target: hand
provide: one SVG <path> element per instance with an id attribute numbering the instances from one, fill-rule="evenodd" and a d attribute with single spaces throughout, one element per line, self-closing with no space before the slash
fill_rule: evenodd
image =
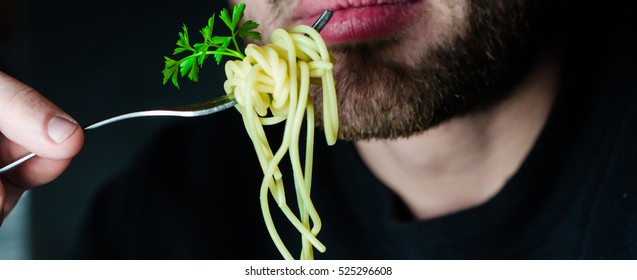
<path id="1" fill-rule="evenodd" d="M 30 152 L 34 152 L 37 157 L 5 173 L 0 176 L 0 226 L 5 217 L 14 207 L 23 193 L 30 188 L 42 185 L 51 181 L 60 175 L 66 168 L 70 162 L 72 157 L 78 153 L 83 143 L 83 131 L 72 118 L 33 89 L 0 71 L 0 166 L 7 164 L 13 160 Z"/>

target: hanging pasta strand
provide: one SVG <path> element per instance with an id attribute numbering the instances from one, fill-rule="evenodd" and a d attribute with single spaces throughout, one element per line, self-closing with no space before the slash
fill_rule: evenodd
<path id="1" fill-rule="evenodd" d="M 234 94 L 237 101 L 236 108 L 241 114 L 247 131 L 255 150 L 264 175 L 260 190 L 260 199 L 263 216 L 269 233 L 276 247 L 285 259 L 294 259 L 278 234 L 270 213 L 269 199 L 270 195 L 288 220 L 300 232 L 302 248 L 299 259 L 313 259 L 313 247 L 323 253 L 327 248 L 316 238 L 322 226 L 320 217 L 313 204 L 310 195 L 311 191 L 314 129 L 314 108 L 309 93 L 310 79 L 320 79 L 322 87 L 323 109 L 323 120 L 326 140 L 329 145 L 335 144 L 338 130 L 338 114 L 336 103 L 335 83 L 332 74 L 332 63 L 327 49 L 321 37 L 315 29 L 301 25 L 288 30 L 278 29 L 271 34 L 271 43 L 263 46 L 249 44 L 245 51 L 246 57 L 242 60 L 227 61 L 225 68 L 227 79 L 223 87 L 227 94 Z M 282 173 L 278 166 L 287 153 L 291 162 L 297 202 L 298 216 L 287 205 Z M 274 153 L 266 136 L 263 126 L 275 124 L 285 122 L 284 134 L 281 143 Z M 306 140 L 304 162 L 301 162 L 299 140 L 304 118 L 306 122 Z"/>

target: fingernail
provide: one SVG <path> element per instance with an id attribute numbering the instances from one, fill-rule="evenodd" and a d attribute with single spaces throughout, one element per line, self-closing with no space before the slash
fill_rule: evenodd
<path id="1" fill-rule="evenodd" d="M 48 133 L 50 137 L 54 142 L 59 143 L 63 142 L 65 140 L 78 128 L 78 124 L 69 120 L 65 118 L 56 116 L 52 118 L 49 122 L 48 127 Z"/>

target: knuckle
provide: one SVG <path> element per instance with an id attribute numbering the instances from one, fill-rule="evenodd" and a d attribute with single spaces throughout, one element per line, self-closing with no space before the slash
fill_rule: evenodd
<path id="1" fill-rule="evenodd" d="M 9 92 L 5 92 L 6 95 L 2 99 L 5 101 L 1 104 L 3 112 L 15 112 L 16 110 L 20 110 L 24 108 L 38 108 L 42 102 L 39 94 L 36 90 L 29 86 L 22 84 L 17 86 Z"/>

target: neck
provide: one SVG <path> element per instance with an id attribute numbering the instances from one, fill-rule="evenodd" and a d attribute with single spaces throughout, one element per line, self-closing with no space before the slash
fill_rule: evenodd
<path id="1" fill-rule="evenodd" d="M 508 180 L 517 170 L 531 149 L 547 119 L 556 92 L 557 84 L 558 65 L 551 59 L 538 64 L 508 98 L 488 110 L 467 115 L 450 120 L 421 134 L 404 139 L 360 141 L 355 143 L 362 159 L 374 174 L 403 200 L 416 218 L 425 219 L 437 217 L 482 204 L 499 192 Z"/>

